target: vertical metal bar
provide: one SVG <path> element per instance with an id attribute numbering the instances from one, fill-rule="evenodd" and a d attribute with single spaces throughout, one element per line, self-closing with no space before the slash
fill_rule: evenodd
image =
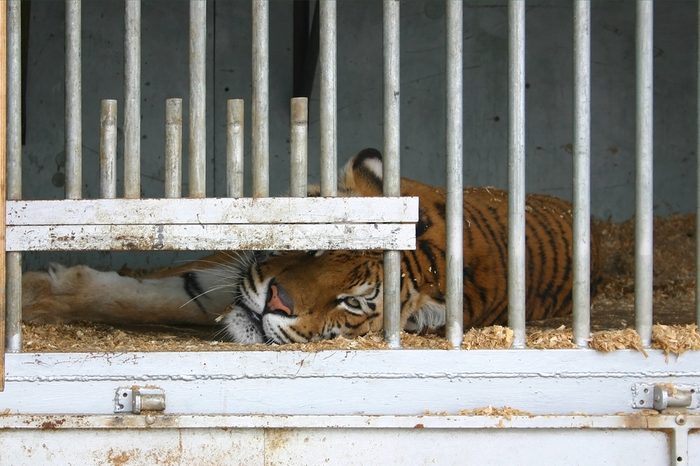
<path id="1" fill-rule="evenodd" d="M 636 329 L 645 347 L 651 345 L 651 337 L 653 306 L 653 48 L 653 0 L 637 0 L 636 54 L 637 58 L 636 70 L 637 78 L 636 113 L 636 219 L 635 244 L 635 305 Z"/>
<path id="2" fill-rule="evenodd" d="M 525 0 L 509 0 L 508 6 L 509 16 L 509 178 L 508 253 L 508 322 L 514 333 L 513 347 L 520 348 L 525 347 L 525 318 L 526 312 L 525 259 L 525 123 Z"/>
<path id="3" fill-rule="evenodd" d="M 290 190 L 290 195 L 294 197 L 306 197 L 307 193 L 307 166 L 308 134 L 308 99 L 304 97 L 291 98 L 291 133 L 290 137 L 291 145 Z"/>
<path id="4" fill-rule="evenodd" d="M 269 124 L 268 120 L 269 110 L 269 6 L 267 0 L 252 0 L 252 18 L 253 22 L 252 41 L 252 53 L 253 85 L 252 96 L 253 100 L 252 111 L 252 159 L 253 197 L 265 197 L 269 195 Z"/>
<path id="5" fill-rule="evenodd" d="M 140 192 L 140 103 L 141 91 L 140 87 L 141 73 L 141 0 L 126 0 L 125 5 L 125 83 L 124 98 L 124 162 L 125 166 L 124 179 L 125 186 L 123 195 L 127 198 L 140 198 Z"/>
<path id="6" fill-rule="evenodd" d="M 447 257 L 446 310 L 446 336 L 452 347 L 456 349 L 460 348 L 463 337 L 463 183 L 462 175 L 463 171 L 462 153 L 463 149 L 463 41 L 462 37 L 463 25 L 463 0 L 447 0 L 447 109 L 446 146 L 447 150 L 446 183 L 447 188 L 446 211 L 446 253 Z"/>
<path id="7" fill-rule="evenodd" d="M 383 190 L 385 196 L 400 196 L 400 54 L 400 0 L 384 0 L 383 7 L 383 23 L 384 29 L 383 42 L 384 66 L 383 70 L 384 78 L 384 150 L 383 173 Z M 384 311 L 383 315 L 384 323 L 384 335 L 389 348 L 400 348 L 400 251 L 384 251 Z"/>
<path id="8" fill-rule="evenodd" d="M 8 152 L 7 195 L 9 199 L 22 199 L 22 147 L 21 138 L 22 134 L 21 127 L 22 104 L 21 93 L 21 71 L 22 67 L 21 52 L 21 0 L 9 0 L 7 4 L 7 26 L 8 30 L 7 43 L 8 48 L 7 75 L 8 82 L 7 133 L 8 142 L 7 146 Z"/>
<path id="9" fill-rule="evenodd" d="M 7 296 L 5 291 L 6 279 L 6 253 L 5 232 L 6 212 L 7 166 L 6 162 L 7 110 L 7 28 L 6 20 L 7 9 L 3 6 L 0 10 L 0 228 L 3 233 L 0 237 L 0 295 L 0 342 L 0 392 L 4 390 L 5 380 L 5 325 Z"/>
<path id="10" fill-rule="evenodd" d="M 66 0 L 65 7 L 66 22 L 65 33 L 66 68 L 65 75 L 65 122 L 66 130 L 65 143 L 66 165 L 66 198 L 79 199 L 82 193 L 82 139 L 81 78 L 81 0 Z"/>
<path id="11" fill-rule="evenodd" d="M 117 185 L 116 178 L 117 165 L 116 161 L 117 153 L 117 100 L 101 100 L 100 129 L 100 146 L 99 150 L 100 160 L 100 176 L 101 198 L 116 198 Z"/>
<path id="12" fill-rule="evenodd" d="M 697 94 L 697 168 L 697 189 L 696 236 L 696 323 L 700 328 L 700 4 L 699 2 L 697 19 L 698 41 L 697 72 L 696 78 L 698 91 Z"/>
<path id="13" fill-rule="evenodd" d="M 336 63 L 337 61 L 336 0 L 320 0 L 319 6 L 320 10 L 320 63 L 321 67 L 320 74 L 321 85 L 320 92 L 320 134 L 321 156 L 321 182 L 320 187 L 322 196 L 335 196 L 337 192 L 337 73 Z"/>
<path id="14" fill-rule="evenodd" d="M 574 343 L 580 347 L 587 347 L 590 335 L 590 169 L 590 0 L 576 0 L 574 7 L 574 178 L 573 182 L 574 190 L 573 202 L 574 208 L 573 229 L 574 233 L 573 254 L 574 267 L 573 298 L 573 323 Z"/>
<path id="15" fill-rule="evenodd" d="M 190 0 L 190 40 L 189 44 L 190 62 L 189 139 L 189 196 L 195 198 L 205 197 L 206 193 L 206 32 L 207 20 L 206 16 L 207 4 L 206 0 Z"/>
<path id="16" fill-rule="evenodd" d="M 696 276 L 696 323 L 700 328 L 700 4 L 699 2 L 697 17 L 697 47 L 697 72 L 696 76 L 697 96 L 697 129 L 696 133 L 697 141 L 697 166 L 696 189 L 697 193 L 696 202 Z"/>
<path id="17" fill-rule="evenodd" d="M 227 186 L 227 196 L 236 198 L 244 196 L 244 101 L 241 99 L 231 99 L 227 101 L 227 168 L 226 172 Z"/>
<path id="18" fill-rule="evenodd" d="M 7 110 L 7 198 L 12 199 L 22 199 L 22 155 L 21 132 L 22 111 L 21 92 L 21 0 L 9 0 L 7 10 L 7 45 L 8 49 L 7 58 L 7 97 L 8 101 Z M 6 322 L 6 343 L 8 352 L 21 352 L 22 272 L 22 254 L 18 252 L 8 252 L 6 256 L 6 314 L 5 319 L 0 318 Z M 0 339 L 5 339 L 1 331 Z"/>
<path id="19" fill-rule="evenodd" d="M 178 98 L 171 98 L 166 100 L 165 109 L 165 198 L 177 198 L 181 197 L 182 178 L 182 99 Z"/>

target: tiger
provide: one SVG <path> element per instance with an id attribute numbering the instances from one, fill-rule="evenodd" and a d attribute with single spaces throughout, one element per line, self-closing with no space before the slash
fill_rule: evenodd
<path id="1" fill-rule="evenodd" d="M 237 343 L 299 343 L 344 337 L 353 338 L 383 329 L 383 251 L 313 250 L 309 251 L 248 251 L 220 253 L 179 266 L 151 272 L 140 276 L 98 271 L 84 265 L 66 267 L 51 263 L 47 272 L 29 272 L 23 277 L 24 319 L 37 322 L 89 321 L 118 324 L 220 325 L 226 338 Z M 506 324 L 508 311 L 507 269 L 508 192 L 492 187 L 472 187 L 463 190 L 463 328 Z M 446 280 L 445 189 L 402 177 L 400 195 L 419 197 L 419 217 L 415 227 L 416 249 L 400 252 L 400 325 L 403 330 L 414 333 L 439 333 L 444 329 Z M 554 196 L 532 193 L 526 197 L 526 320 L 539 320 L 567 315 L 572 310 L 573 264 L 572 205 Z M 383 162 L 380 151 L 368 147 L 347 161 L 339 181 L 339 196 L 382 196 Z M 600 281 L 597 237 L 591 236 L 591 295 Z"/>

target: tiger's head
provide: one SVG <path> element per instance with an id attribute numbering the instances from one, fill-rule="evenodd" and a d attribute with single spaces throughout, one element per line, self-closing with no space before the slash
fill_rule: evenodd
<path id="1" fill-rule="evenodd" d="M 280 343 L 307 342 L 344 336 L 350 338 L 380 330 L 383 325 L 383 251 L 340 251 L 300 251 L 256 253 L 246 273 L 241 276 L 237 292 L 237 299 L 224 318 L 225 329 L 230 339 L 243 343 L 269 342 Z M 439 327 L 444 321 L 444 308 L 437 285 L 417 274 L 408 280 L 402 279 L 401 294 L 401 308 L 402 326 L 408 330 L 418 331 L 426 327 Z M 374 149 L 366 149 L 354 157 L 346 164 L 341 180 L 343 196 L 382 196 L 382 155 Z M 435 188 L 408 180 L 402 180 L 402 194 L 420 196 L 435 195 Z M 425 228 L 424 222 L 420 222 L 417 228 Z M 420 309 L 426 312 L 416 313 Z"/>

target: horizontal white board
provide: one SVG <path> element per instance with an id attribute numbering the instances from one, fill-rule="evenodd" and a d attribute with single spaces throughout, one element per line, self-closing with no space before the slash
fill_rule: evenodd
<path id="1" fill-rule="evenodd" d="M 330 250 L 347 249 L 377 249 L 400 250 L 415 249 L 415 226 L 411 224 L 350 224 L 308 224 L 286 225 L 282 224 L 172 225 L 48 225 L 8 226 L 6 230 L 6 251 L 15 251 L 144 250 L 293 250 L 316 249 Z"/>
<path id="2" fill-rule="evenodd" d="M 8 201 L 6 220 L 8 226 L 23 225 L 83 225 L 140 224 L 275 224 L 360 223 L 399 223 L 416 222 L 418 218 L 418 198 L 412 197 L 391 198 L 377 197 L 315 198 L 267 198 L 145 199 L 100 199 L 64 200 Z"/>
<path id="3" fill-rule="evenodd" d="M 116 388 L 154 385 L 164 390 L 166 397 L 166 414 L 214 414 L 323 415 L 419 415 L 428 412 L 454 415 L 465 409 L 507 406 L 534 414 L 584 414 L 639 413 L 632 405 L 634 383 L 698 384 L 700 376 L 697 351 L 667 358 L 661 351 L 649 350 L 648 358 L 633 350 L 604 354 L 589 350 L 508 350 L 492 351 L 392 350 L 370 351 L 332 350 L 316 353 L 292 352 L 134 353 L 6 354 L 6 389 L 0 396 L 0 414 L 113 414 Z"/>

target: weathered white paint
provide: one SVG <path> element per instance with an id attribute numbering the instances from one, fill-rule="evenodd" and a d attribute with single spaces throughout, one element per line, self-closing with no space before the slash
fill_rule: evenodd
<path id="1" fill-rule="evenodd" d="M 699 416 L 686 416 L 685 426 L 678 426 L 675 415 L 647 416 L 518 416 L 510 418 L 499 416 L 170 416 L 154 415 L 132 416 L 13 416 L 0 416 L 0 464 L 185 464 L 442 464 L 643 464 L 647 465 L 666 464 L 679 453 L 673 450 L 673 439 L 682 435 L 689 443 L 679 464 L 692 464 L 699 439 L 697 435 L 688 436 L 688 430 L 700 427 Z M 564 435 L 570 442 L 561 442 Z"/>
<path id="2" fill-rule="evenodd" d="M 336 350 L 311 353 L 287 351 L 265 352 L 159 353 L 7 354 L 6 359 L 6 391 L 0 394 L 0 410 L 15 413 L 112 414 L 114 391 L 119 387 L 135 385 L 154 385 L 166 391 L 166 414 L 221 414 L 330 415 L 368 414 L 381 415 L 417 415 L 427 411 L 454 414 L 461 410 L 492 406 L 508 406 L 536 414 L 586 414 L 634 413 L 632 387 L 636 382 L 657 383 L 696 384 L 700 382 L 700 366 L 697 352 L 667 359 L 660 351 L 650 351 L 648 358 L 632 350 L 603 354 L 589 350 L 522 350 L 500 351 L 388 350 L 366 351 Z"/>
<path id="3" fill-rule="evenodd" d="M 418 197 L 389 198 L 356 197 L 348 198 L 285 198 L 242 198 L 238 199 L 222 198 L 194 199 L 101 199 L 79 200 L 7 201 L 7 225 L 42 225 L 129 224 L 262 224 L 307 223 L 395 223 L 416 222 L 418 218 Z"/>
<path id="4" fill-rule="evenodd" d="M 58 225 L 52 226 L 36 225 L 7 227 L 7 251 L 108 250 L 288 250 L 321 249 L 325 250 L 344 249 L 393 249 L 398 250 L 415 249 L 415 228 L 413 224 L 307 224 L 285 225 L 272 224 L 194 225 Z"/>

